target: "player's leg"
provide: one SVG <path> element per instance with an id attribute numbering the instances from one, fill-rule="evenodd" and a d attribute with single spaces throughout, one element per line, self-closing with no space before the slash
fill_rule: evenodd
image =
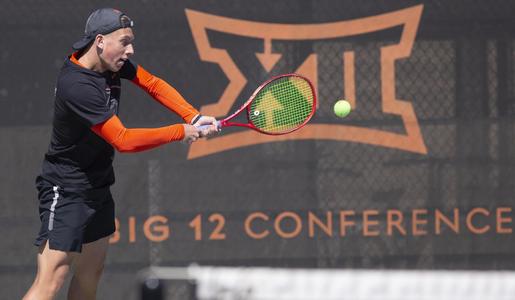
<path id="1" fill-rule="evenodd" d="M 52 299 L 62 285 L 70 268 L 71 263 L 80 251 L 80 246 L 81 232 L 76 230 L 79 226 L 73 226 L 79 218 L 75 212 L 75 205 L 69 205 L 67 198 L 63 197 L 63 190 L 58 186 L 38 177 L 36 181 L 40 203 L 39 208 L 39 213 L 41 221 L 41 228 L 34 244 L 38 246 L 37 265 L 38 268 L 36 277 L 32 285 L 23 299 Z"/>
<path id="2" fill-rule="evenodd" d="M 88 193 L 88 199 L 96 199 L 92 201 L 85 202 L 89 209 L 94 212 L 85 229 L 84 236 L 84 241 L 81 254 L 74 262 L 74 275 L 72 279 L 68 293 L 69 299 L 95 299 L 98 284 L 103 271 L 104 263 L 109 244 L 109 236 L 115 231 L 114 212 L 114 203 L 110 191 L 107 189 Z"/>
<path id="3" fill-rule="evenodd" d="M 74 263 L 74 274 L 71 281 L 68 293 L 68 300 L 85 299 L 95 299 L 98 283 L 102 274 L 105 259 L 109 243 L 109 236 L 90 243 L 83 244 L 82 252 L 76 259 Z"/>
<path id="4" fill-rule="evenodd" d="M 36 277 L 31 287 L 24 297 L 23 299 L 26 300 L 39 299 L 37 300 L 53 299 L 63 284 L 65 280 L 73 260 L 77 255 L 77 253 L 54 250 L 49 248 L 49 243 L 45 242 L 40 248 L 37 259 L 38 268 Z"/>

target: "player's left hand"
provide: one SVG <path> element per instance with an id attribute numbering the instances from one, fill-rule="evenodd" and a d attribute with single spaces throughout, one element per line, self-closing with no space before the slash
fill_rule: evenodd
<path id="1" fill-rule="evenodd" d="M 197 127 L 204 125 L 211 125 L 202 130 L 199 131 L 200 137 L 205 137 L 217 132 L 221 130 L 217 127 L 217 121 L 214 117 L 208 116 L 201 116 L 193 125 Z"/>

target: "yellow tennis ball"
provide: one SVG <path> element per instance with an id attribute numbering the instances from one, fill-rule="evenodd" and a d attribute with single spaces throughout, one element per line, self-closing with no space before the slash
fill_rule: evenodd
<path id="1" fill-rule="evenodd" d="M 334 111 L 335 115 L 341 118 L 343 118 L 347 116 L 350 112 L 351 110 L 351 106 L 349 102 L 345 100 L 338 100 L 334 105 Z"/>

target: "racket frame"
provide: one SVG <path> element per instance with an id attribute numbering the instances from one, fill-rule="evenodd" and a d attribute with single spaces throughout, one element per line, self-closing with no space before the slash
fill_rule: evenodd
<path id="1" fill-rule="evenodd" d="M 295 73 L 288 73 L 276 76 L 269 79 L 260 85 L 253 93 L 249 98 L 240 108 L 230 115 L 223 119 L 219 121 L 219 128 L 230 126 L 236 126 L 249 128 L 264 134 L 271 135 L 281 135 L 290 133 L 297 130 L 301 128 L 311 119 L 314 114 L 316 110 L 316 104 L 317 100 L 315 91 L 313 85 L 310 80 L 305 77 Z M 306 118 L 303 123 L 287 131 L 273 133 L 264 131 L 256 127 L 252 122 L 250 116 L 250 105 L 260 91 L 273 81 L 284 77 L 296 77 L 300 78 L 304 80 L 309 84 L 313 98 L 312 109 L 310 114 Z M 230 122 L 230 120 L 234 118 L 244 110 L 246 110 L 246 115 L 248 123 L 240 123 Z"/>

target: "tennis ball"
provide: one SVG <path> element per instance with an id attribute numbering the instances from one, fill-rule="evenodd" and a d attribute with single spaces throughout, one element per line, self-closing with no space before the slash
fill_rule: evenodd
<path id="1" fill-rule="evenodd" d="M 335 115 L 341 118 L 343 118 L 347 116 L 350 112 L 351 110 L 351 106 L 349 102 L 345 100 L 338 100 L 334 105 L 334 111 Z"/>

